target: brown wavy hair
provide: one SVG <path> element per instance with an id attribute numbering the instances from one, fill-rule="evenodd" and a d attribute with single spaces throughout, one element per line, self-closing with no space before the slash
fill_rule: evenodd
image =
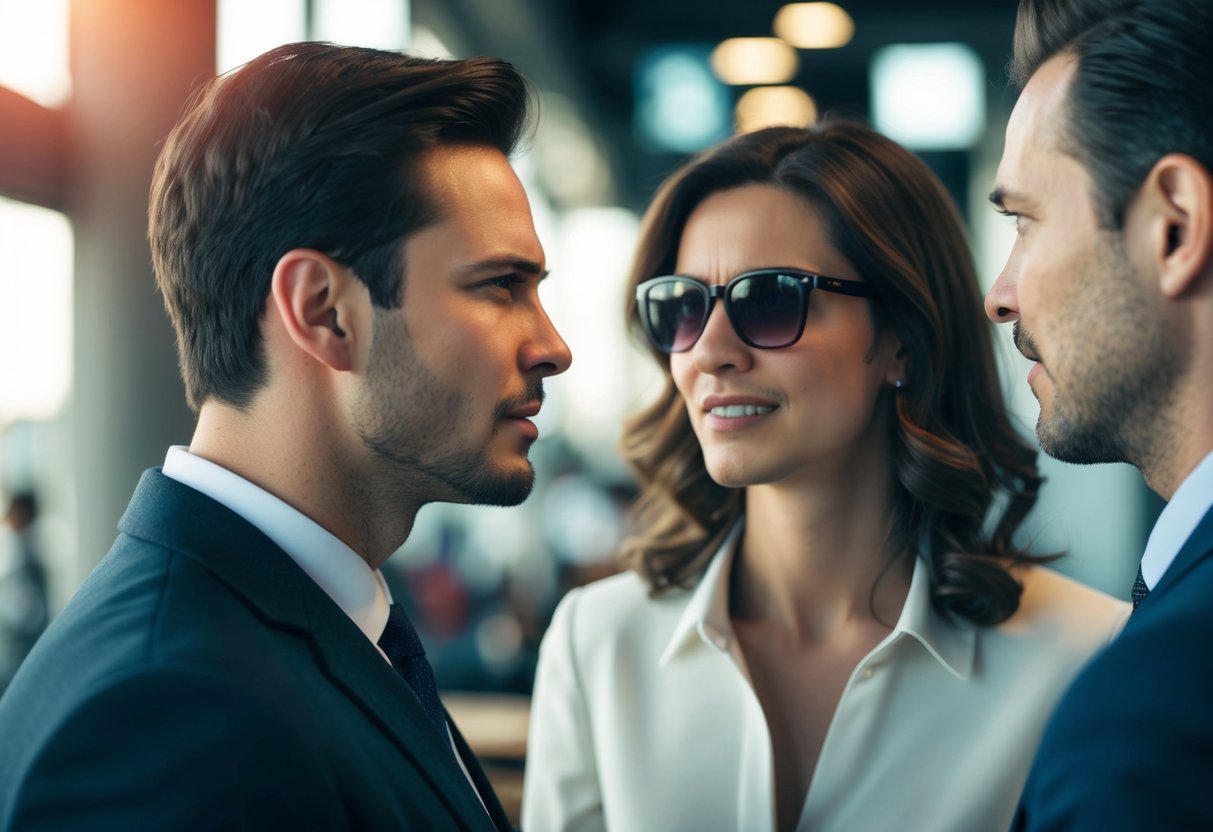
<path id="1" fill-rule="evenodd" d="M 897 394 L 892 461 L 896 474 L 890 540 L 895 559 L 929 551 L 932 602 L 940 612 L 982 625 L 997 624 L 1016 612 L 1022 588 L 1009 569 L 1018 563 L 1048 561 L 1050 557 L 1027 554 L 1012 538 L 1034 503 L 1042 480 L 1036 466 L 1037 453 L 1015 430 L 1006 413 L 975 270 L 958 214 L 941 183 L 917 157 L 863 124 L 836 120 L 809 128 L 771 128 L 732 138 L 681 167 L 660 188 L 646 214 L 629 282 L 627 319 L 634 334 L 643 340 L 633 290 L 642 280 L 674 271 L 682 231 L 694 209 L 712 194 L 753 184 L 771 185 L 802 197 L 823 216 L 831 241 L 876 291 L 870 306 L 878 332 L 893 331 L 908 352 L 906 384 Z M 634 531 L 623 547 L 622 560 L 646 579 L 654 594 L 694 584 L 743 510 L 743 489 L 725 488 L 710 478 L 683 401 L 670 376 L 668 355 L 649 347 L 666 374 L 664 388 L 656 401 L 626 423 L 622 451 L 640 480 L 641 492 L 633 513 Z"/>

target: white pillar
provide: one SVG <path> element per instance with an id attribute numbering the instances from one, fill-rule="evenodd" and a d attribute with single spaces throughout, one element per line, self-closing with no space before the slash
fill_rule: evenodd
<path id="1" fill-rule="evenodd" d="M 143 469 L 160 464 L 168 444 L 189 442 L 194 418 L 184 403 L 171 328 L 155 285 L 146 236 L 147 195 L 155 159 L 190 90 L 214 74 L 215 38 L 215 0 L 72 0 L 71 43 L 73 94 L 68 114 L 71 167 L 68 210 L 75 224 L 76 260 L 73 424 L 77 522 L 78 582 L 110 548 L 118 520 Z"/>

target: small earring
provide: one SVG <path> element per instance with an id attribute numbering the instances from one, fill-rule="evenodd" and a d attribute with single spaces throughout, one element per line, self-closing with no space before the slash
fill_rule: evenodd
<path id="1" fill-rule="evenodd" d="M 900 391 L 903 387 L 903 380 L 899 378 L 895 380 L 895 388 Z"/>

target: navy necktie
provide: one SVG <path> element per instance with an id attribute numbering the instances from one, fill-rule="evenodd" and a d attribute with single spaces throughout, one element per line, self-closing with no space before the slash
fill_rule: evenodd
<path id="1" fill-rule="evenodd" d="M 1140 565 L 1131 592 L 1131 596 L 1134 610 L 1136 609 L 1144 598 L 1149 594 L 1150 590 L 1144 579 Z"/>
<path id="2" fill-rule="evenodd" d="M 445 716 L 438 695 L 433 671 L 425 656 L 425 651 L 415 630 L 401 606 L 392 602 L 387 623 L 377 643 L 411 689 L 427 715 L 445 739 L 447 735 Z"/>

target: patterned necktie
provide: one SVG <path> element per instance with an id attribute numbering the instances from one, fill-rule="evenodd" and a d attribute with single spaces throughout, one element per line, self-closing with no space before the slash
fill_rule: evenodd
<path id="1" fill-rule="evenodd" d="M 1150 590 L 1144 579 L 1140 565 L 1131 592 L 1131 596 L 1134 610 L 1136 609 L 1144 598 L 1149 594 Z"/>
<path id="2" fill-rule="evenodd" d="M 429 718 L 445 738 L 447 734 L 445 717 L 438 695 L 433 671 L 425 656 L 425 651 L 415 630 L 401 606 L 395 602 L 390 605 L 389 619 L 377 643 L 411 689 Z"/>

